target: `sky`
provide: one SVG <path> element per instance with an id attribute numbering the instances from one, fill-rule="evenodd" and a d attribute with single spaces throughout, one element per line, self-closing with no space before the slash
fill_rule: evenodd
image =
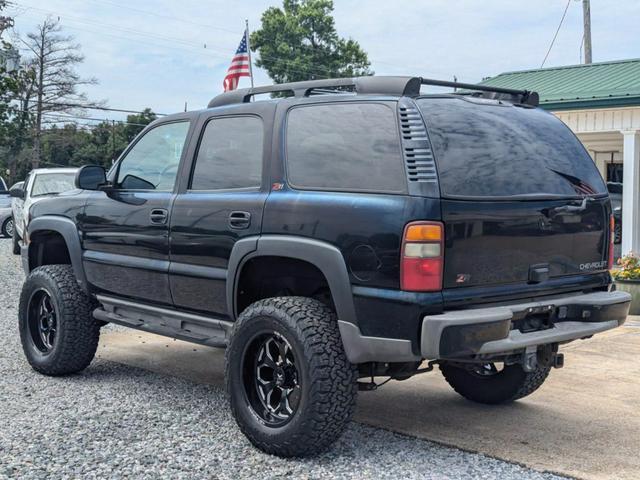
<path id="1" fill-rule="evenodd" d="M 149 107 L 160 113 L 182 112 L 186 103 L 189 110 L 204 108 L 210 99 L 220 92 L 227 67 L 241 39 L 247 18 L 251 29 L 259 28 L 261 13 L 270 6 L 281 6 L 281 1 L 246 0 L 240 1 L 202 0 L 12 0 L 16 34 L 25 35 L 49 15 L 60 20 L 66 34 L 73 35 L 86 59 L 77 69 L 82 76 L 96 78 L 100 84 L 84 88 L 91 100 L 104 100 L 109 107 L 133 110 Z M 565 0 L 334 0 L 336 29 L 341 36 L 355 39 L 368 54 L 374 71 L 379 75 L 408 75 L 473 82 L 504 72 L 540 67 L 567 4 Z M 640 57 L 640 0 L 591 0 L 593 62 Z M 567 15 L 544 67 L 579 64 L 582 36 L 582 0 L 570 0 Z M 254 69 L 256 86 L 272 83 L 265 71 Z M 94 116 L 121 119 L 123 114 L 100 112 Z M 239 87 L 250 86 L 249 79 L 243 77 Z"/>

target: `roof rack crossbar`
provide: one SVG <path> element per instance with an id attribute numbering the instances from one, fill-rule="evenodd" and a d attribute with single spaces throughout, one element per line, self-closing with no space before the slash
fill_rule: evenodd
<path id="1" fill-rule="evenodd" d="M 292 92 L 295 97 L 302 97 L 309 96 L 313 91 L 328 93 L 328 91 L 352 86 L 356 93 L 365 94 L 394 95 L 419 95 L 420 77 L 386 76 L 367 76 L 362 77 L 327 79 L 287 83 L 235 90 L 218 95 L 209 102 L 208 108 L 225 105 L 249 102 L 256 95 L 283 92 Z"/>
<path id="2" fill-rule="evenodd" d="M 462 83 L 460 82 L 440 80 L 421 78 L 421 84 L 426 85 L 448 87 L 459 89 L 484 92 L 501 94 L 513 97 L 520 103 L 538 106 L 539 102 L 539 96 L 536 92 L 525 90 L 519 90 L 499 87 L 495 87 L 487 85 Z"/>
<path id="3" fill-rule="evenodd" d="M 496 98 L 501 98 L 516 102 L 538 106 L 538 94 L 534 92 L 472 84 L 405 76 L 364 76 L 362 77 L 327 79 L 287 83 L 241 89 L 223 93 L 212 99 L 208 104 L 208 108 L 226 105 L 250 102 L 255 95 L 283 92 L 291 92 L 296 97 L 305 97 L 314 93 L 338 93 L 340 89 L 351 87 L 358 94 L 413 96 L 420 95 L 420 85 L 428 85 L 458 88 L 466 90 L 485 92 L 496 94 Z"/>

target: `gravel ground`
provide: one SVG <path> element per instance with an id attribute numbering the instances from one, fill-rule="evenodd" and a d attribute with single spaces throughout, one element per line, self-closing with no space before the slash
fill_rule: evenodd
<path id="1" fill-rule="evenodd" d="M 10 254 L 10 240 L 0 240 L 0 429 L 0 478 L 199 478 L 242 479 L 282 478 L 497 479 L 558 479 L 562 477 L 538 472 L 513 464 L 354 423 L 330 452 L 316 458 L 303 460 L 286 460 L 264 454 L 253 448 L 238 430 L 226 404 L 224 391 L 216 387 L 195 384 L 178 378 L 168 377 L 98 359 L 82 374 L 62 378 L 44 377 L 33 372 L 24 359 L 18 337 L 16 305 L 23 278 L 18 257 Z"/>

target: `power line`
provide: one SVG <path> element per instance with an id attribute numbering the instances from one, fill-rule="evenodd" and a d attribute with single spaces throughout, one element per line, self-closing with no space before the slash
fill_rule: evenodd
<path id="1" fill-rule="evenodd" d="M 168 115 L 163 113 L 149 112 L 107 107 L 96 105 L 79 104 L 75 103 L 51 102 L 43 101 L 42 104 L 53 106 L 57 106 L 69 108 L 75 108 L 91 110 L 97 110 L 115 112 L 121 113 L 140 114 L 144 114 L 151 113 L 158 116 L 164 116 Z"/>
<path id="2" fill-rule="evenodd" d="M 88 25 L 92 25 L 111 30 L 101 34 L 102 35 L 118 39 L 133 40 L 138 43 L 142 43 L 153 46 L 196 54 L 209 58 L 212 56 L 229 59 L 229 50 L 217 50 L 206 47 L 206 51 L 201 50 L 200 46 L 193 43 L 187 43 L 183 40 L 166 37 L 155 36 L 155 38 L 161 40 L 169 42 L 180 42 L 184 44 L 191 45 L 191 48 L 184 48 L 174 45 L 161 44 L 124 35 L 117 35 L 110 32 L 112 29 L 120 29 L 112 25 L 107 25 L 72 19 L 68 21 L 83 23 Z M 285 72 L 295 72 L 305 74 L 313 74 L 316 79 L 330 78 L 336 74 L 328 70 L 319 70 L 315 68 L 302 66 L 298 68 L 287 67 L 287 65 L 295 62 L 295 60 L 289 60 L 277 57 L 264 56 L 260 58 L 269 59 L 284 65 Z M 64 28 L 94 33 L 93 29 L 80 27 L 76 25 L 70 25 L 66 24 Z M 26 8 L 35 9 L 52 14 L 59 15 L 52 11 L 26 6 Z M 124 30 L 132 33 L 134 35 L 145 36 L 145 33 L 129 30 Z M 320 75 L 318 72 L 328 73 L 330 75 Z"/>
<path id="3" fill-rule="evenodd" d="M 72 119 L 89 121 L 93 121 L 109 123 L 114 122 L 121 124 L 145 127 L 148 124 L 143 124 L 119 120 L 115 120 L 100 118 L 96 118 L 81 116 L 61 114 L 49 113 L 43 113 L 43 115 L 53 118 L 55 117 L 63 120 L 66 119 Z"/>
<path id="4" fill-rule="evenodd" d="M 145 127 L 149 124 L 145 124 L 130 122 L 123 120 L 116 120 L 104 118 L 87 117 L 85 116 L 68 114 L 64 113 L 48 112 L 43 112 L 43 116 L 51 118 L 56 118 L 61 119 L 58 121 L 62 121 L 66 119 L 73 119 L 91 121 L 104 122 L 108 123 L 115 122 L 120 124 L 138 126 Z M 22 109 L 18 109 L 13 112 L 20 113 L 32 113 L 31 111 Z M 95 127 L 97 125 L 91 125 Z"/>
<path id="5" fill-rule="evenodd" d="M 553 47 L 559 32 L 562 26 L 568 10 L 571 0 L 568 0 L 563 13 L 559 24 L 554 35 L 550 45 L 542 63 L 539 68 L 543 67 Z"/>
<path id="6" fill-rule="evenodd" d="M 114 30 L 168 42 L 176 43 L 180 43 L 187 46 L 200 49 L 201 45 L 179 38 L 160 35 L 122 27 L 116 25 L 86 20 L 72 15 L 62 14 L 54 11 L 33 6 L 21 3 L 13 2 L 14 5 L 19 5 L 27 9 L 39 11 L 49 14 L 68 19 L 73 22 L 77 22 L 83 24 L 96 26 L 109 29 L 110 31 Z M 330 78 L 337 73 L 329 70 L 313 68 L 310 66 L 302 66 L 298 65 L 297 68 L 286 68 L 287 71 L 307 74 L 314 73 L 316 78 Z M 278 62 L 282 62 L 286 65 L 295 61 L 273 56 L 265 56 L 261 54 L 261 58 Z M 227 58 L 229 55 L 229 50 L 216 50 L 205 46 L 208 52 L 218 52 L 219 57 Z M 172 48 L 185 51 L 187 50 L 172 46 L 161 45 L 164 48 Z M 120 36 L 110 33 L 106 35 L 118 38 Z M 68 28 L 83 30 L 75 25 Z M 328 74 L 330 75 L 317 75 L 318 73 Z M 199 52 L 203 54 L 206 52 Z"/>
<path id="7" fill-rule="evenodd" d="M 199 26 L 203 28 L 224 31 L 229 33 L 236 34 L 238 30 L 233 30 L 221 27 L 208 24 L 204 24 L 187 19 L 183 18 L 160 14 L 156 12 L 131 7 L 120 4 L 119 3 L 107 0 L 91 0 L 95 3 L 104 3 L 112 5 L 122 9 L 125 9 L 146 15 L 151 15 L 160 18 L 164 18 L 185 23 L 192 25 Z"/>

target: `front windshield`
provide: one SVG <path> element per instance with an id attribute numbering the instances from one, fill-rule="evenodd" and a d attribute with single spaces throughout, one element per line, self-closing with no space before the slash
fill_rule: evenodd
<path id="1" fill-rule="evenodd" d="M 75 172 L 58 172 L 54 173 L 47 173 L 37 174 L 35 178 L 31 193 L 32 197 L 44 195 L 61 193 L 75 188 L 74 182 L 75 176 Z"/>

